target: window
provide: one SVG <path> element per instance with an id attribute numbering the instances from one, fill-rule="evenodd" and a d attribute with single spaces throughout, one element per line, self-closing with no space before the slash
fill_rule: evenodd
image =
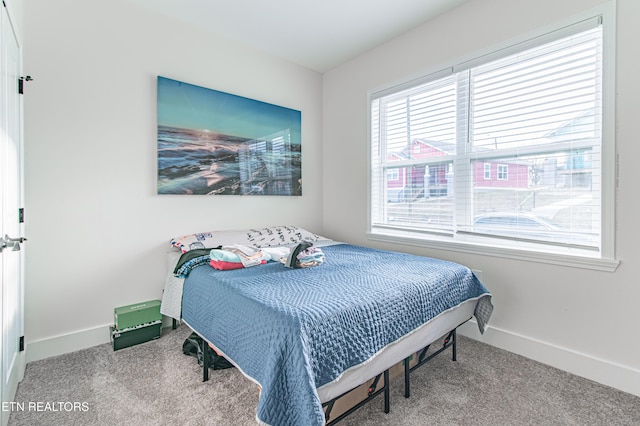
<path id="1" fill-rule="evenodd" d="M 491 179 L 491 163 L 484 163 L 484 179 L 487 180 Z"/>
<path id="2" fill-rule="evenodd" d="M 424 78 L 370 95 L 371 129 L 370 236 L 451 243 L 477 247 L 491 247 L 593 258 L 608 258 L 609 254 L 603 254 L 603 197 L 607 194 L 603 186 L 603 143 L 613 144 L 613 140 L 603 141 L 603 24 L 600 16 L 539 37 Z M 402 185 L 389 177 L 403 175 Z"/>
<path id="3" fill-rule="evenodd" d="M 497 176 L 498 180 L 508 180 L 508 165 L 500 164 L 497 167 Z"/>

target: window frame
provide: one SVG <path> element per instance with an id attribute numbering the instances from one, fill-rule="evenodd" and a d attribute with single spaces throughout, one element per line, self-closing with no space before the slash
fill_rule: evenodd
<path id="1" fill-rule="evenodd" d="M 457 61 L 458 65 L 451 66 L 406 82 L 369 91 L 367 95 L 368 103 L 369 162 L 368 167 L 368 228 L 367 237 L 371 240 L 420 246 L 429 248 L 492 256 L 612 272 L 616 270 L 619 262 L 615 257 L 615 204 L 616 180 L 615 117 L 615 1 L 611 1 L 595 8 L 500 45 L 495 46 L 486 53 L 471 53 L 468 58 Z M 602 68 L 602 144 L 600 156 L 601 164 L 602 188 L 600 196 L 601 204 L 601 250 L 595 254 L 570 254 L 539 251 L 544 244 L 529 243 L 520 248 L 499 246 L 490 238 L 475 238 L 471 242 L 457 236 L 456 239 L 434 233 L 425 233 L 418 230 L 388 229 L 383 226 L 374 226 L 372 220 L 374 201 L 372 174 L 372 100 L 450 75 L 458 70 L 488 62 L 503 56 L 538 45 L 559 37 L 558 33 L 569 31 L 574 32 L 573 28 L 593 19 L 599 19 L 602 26 Z M 484 175 L 486 180 L 486 168 Z"/>

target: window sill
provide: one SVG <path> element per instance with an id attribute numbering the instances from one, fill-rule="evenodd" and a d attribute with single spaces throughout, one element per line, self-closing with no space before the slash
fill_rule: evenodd
<path id="1" fill-rule="evenodd" d="M 620 260 L 578 255 L 573 255 L 532 251 L 515 248 L 509 248 L 492 245 L 487 245 L 468 242 L 452 241 L 446 238 L 430 237 L 423 237 L 390 232 L 386 233 L 378 232 L 369 232 L 367 236 L 369 240 L 410 245 L 435 249 L 511 259 L 524 261 L 550 264 L 569 267 L 595 270 L 609 272 L 614 272 L 620 264 Z"/>

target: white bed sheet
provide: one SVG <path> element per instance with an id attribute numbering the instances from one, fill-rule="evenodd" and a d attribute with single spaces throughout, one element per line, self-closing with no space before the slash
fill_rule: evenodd
<path id="1" fill-rule="evenodd" d="M 181 320 L 182 298 L 184 278 L 175 277 L 173 273 L 176 265 L 182 254 L 179 250 L 172 250 L 166 253 L 166 262 L 167 272 L 160 310 L 161 314 L 179 321 Z"/>

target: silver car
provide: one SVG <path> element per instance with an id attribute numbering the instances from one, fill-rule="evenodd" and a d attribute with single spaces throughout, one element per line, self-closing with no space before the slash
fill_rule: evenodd
<path id="1" fill-rule="evenodd" d="M 530 213 L 514 212 L 493 212 L 477 216 L 474 221 L 474 232 L 483 234 L 504 236 L 513 238 L 533 240 L 565 244 L 587 246 L 591 247 L 597 245 L 597 236 L 593 234 L 565 227 L 550 220 Z"/>

